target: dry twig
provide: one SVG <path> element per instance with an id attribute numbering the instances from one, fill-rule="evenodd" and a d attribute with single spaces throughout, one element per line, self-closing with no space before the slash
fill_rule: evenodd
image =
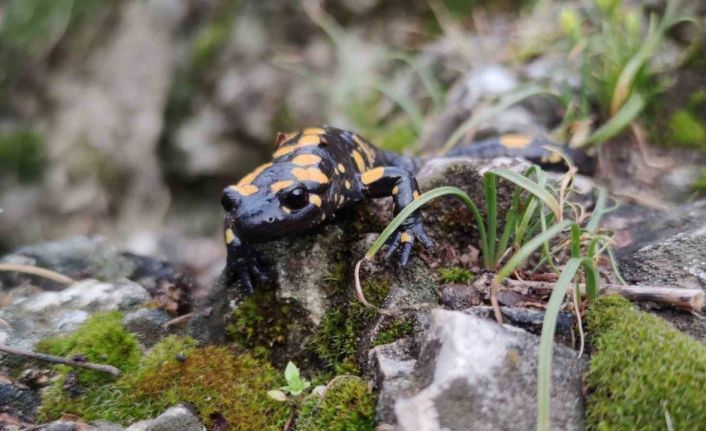
<path id="1" fill-rule="evenodd" d="M 119 369 L 113 366 L 79 361 L 51 355 L 15 348 L 0 343 L 0 351 L 9 354 L 17 356 L 21 356 L 32 359 L 72 366 L 85 368 L 112 374 L 113 376 L 117 377 L 122 373 Z"/>

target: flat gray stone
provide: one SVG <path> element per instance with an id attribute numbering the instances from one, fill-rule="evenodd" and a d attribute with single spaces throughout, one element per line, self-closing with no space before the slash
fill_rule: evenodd
<path id="1" fill-rule="evenodd" d="M 202 424 L 197 416 L 189 409 L 183 405 L 178 405 L 168 409 L 162 414 L 156 418 L 149 420 L 138 422 L 128 427 L 126 431 L 205 431 L 206 429 Z"/>
<path id="2" fill-rule="evenodd" d="M 0 318 L 8 324 L 0 326 L 0 342 L 22 348 L 32 349 L 39 340 L 48 337 L 52 337 L 73 331 L 93 313 L 101 311 L 119 310 L 126 311 L 137 307 L 151 299 L 149 293 L 139 284 L 126 280 L 120 282 L 110 283 L 87 279 L 75 283 L 60 291 L 45 291 L 25 296 L 16 296 L 11 303 L 0 309 Z"/>
<path id="3" fill-rule="evenodd" d="M 429 328 L 425 335 L 413 374 L 418 389 L 413 396 L 399 396 L 394 405 L 394 417 L 384 418 L 388 422 L 397 422 L 400 430 L 428 431 L 495 430 L 528 430 L 536 428 L 536 386 L 538 337 L 518 329 L 499 325 L 494 322 L 461 312 L 436 309 L 431 311 Z M 581 378 L 585 362 L 577 358 L 573 350 L 556 345 L 553 358 L 551 419 L 553 430 L 582 430 L 584 417 Z"/>

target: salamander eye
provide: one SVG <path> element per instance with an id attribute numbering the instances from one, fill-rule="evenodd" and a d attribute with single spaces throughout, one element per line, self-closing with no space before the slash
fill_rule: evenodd
<path id="1" fill-rule="evenodd" d="M 233 200 L 228 194 L 229 193 L 224 192 L 222 196 L 221 203 L 226 212 L 230 212 L 234 210 L 235 206 L 235 204 Z"/>
<path id="2" fill-rule="evenodd" d="M 305 188 L 301 187 L 296 187 L 287 193 L 284 198 L 284 204 L 288 207 L 292 209 L 299 209 L 305 207 L 308 203 L 308 192 Z"/>

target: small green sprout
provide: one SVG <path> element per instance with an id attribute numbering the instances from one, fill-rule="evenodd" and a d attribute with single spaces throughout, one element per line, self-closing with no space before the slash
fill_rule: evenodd
<path id="1" fill-rule="evenodd" d="M 294 363 L 290 361 L 285 368 L 284 375 L 287 385 L 275 390 L 271 390 L 267 392 L 268 396 L 274 400 L 283 402 L 288 401 L 296 403 L 301 400 L 297 399 L 311 386 L 311 382 L 301 376 L 299 368 Z"/>

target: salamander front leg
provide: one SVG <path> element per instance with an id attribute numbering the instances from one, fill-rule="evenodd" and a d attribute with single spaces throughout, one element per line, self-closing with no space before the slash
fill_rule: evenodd
<path id="1" fill-rule="evenodd" d="M 252 280 L 254 276 L 259 281 L 264 283 L 269 282 L 269 278 L 263 269 L 264 264 L 264 260 L 259 252 L 255 249 L 242 242 L 231 228 L 226 228 L 225 233 L 225 240 L 227 245 L 226 280 L 227 285 L 233 283 L 237 277 L 240 281 L 243 288 L 247 294 L 252 294 L 254 291 Z"/>
<path id="2" fill-rule="evenodd" d="M 379 197 L 392 196 L 394 204 L 394 214 L 396 215 L 419 196 L 419 190 L 415 178 L 409 171 L 396 167 L 377 167 L 364 172 L 360 176 L 361 182 L 366 188 L 367 194 L 371 197 Z M 419 240 L 425 248 L 433 247 L 433 242 L 429 239 L 424 230 L 421 215 L 417 212 L 413 212 L 400 226 L 386 243 L 388 247 L 386 254 L 388 258 L 402 245 L 400 260 L 401 265 L 405 266 L 408 262 L 415 240 Z"/>

